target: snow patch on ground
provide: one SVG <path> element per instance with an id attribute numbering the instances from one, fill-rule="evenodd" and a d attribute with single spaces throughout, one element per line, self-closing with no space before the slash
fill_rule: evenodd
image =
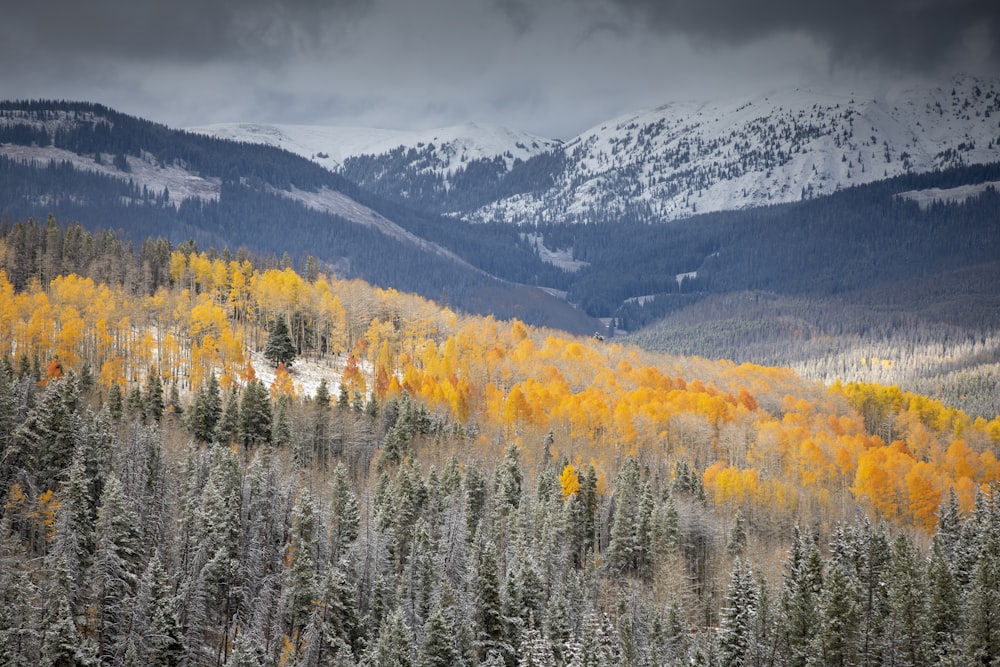
<path id="1" fill-rule="evenodd" d="M 540 259 L 565 271 L 572 273 L 579 271 L 582 268 L 590 264 L 584 261 L 574 259 L 572 255 L 572 249 L 550 249 L 544 245 L 544 236 L 537 234 L 525 233 L 527 234 L 521 234 L 521 238 L 529 241 L 538 253 Z"/>
<path id="2" fill-rule="evenodd" d="M 897 196 L 904 199 L 916 202 L 922 210 L 928 208 L 937 202 L 953 204 L 962 203 L 983 193 L 988 189 L 1000 190 L 1000 181 L 993 181 L 984 183 L 961 186 L 946 189 L 934 188 L 901 192 Z"/>
<path id="3" fill-rule="evenodd" d="M 127 182 L 131 180 L 141 189 L 144 185 L 154 195 L 160 195 L 166 187 L 170 203 L 175 205 L 188 198 L 196 198 L 206 201 L 218 201 L 221 189 L 221 180 L 216 178 L 205 178 L 191 172 L 176 164 L 160 166 L 153 156 L 136 157 L 126 156 L 129 172 L 121 171 L 111 164 L 115 156 L 103 153 L 99 164 L 92 155 L 79 155 L 66 150 L 50 146 L 44 147 L 1 144 L 0 154 L 16 161 L 35 162 L 42 166 L 52 161 L 59 163 L 68 162 L 77 170 L 95 173 Z"/>
<path id="4" fill-rule="evenodd" d="M 324 187 L 317 191 L 308 191 L 295 188 L 284 190 L 269 187 L 269 192 L 298 202 L 313 210 L 337 215 L 358 224 L 373 228 L 389 236 L 455 262 L 477 272 L 487 275 L 481 270 L 473 266 L 451 251 L 435 243 L 424 239 L 412 233 L 373 210 L 359 203 L 341 192 Z"/>
<path id="5" fill-rule="evenodd" d="M 346 358 L 340 355 L 318 361 L 305 358 L 299 358 L 294 361 L 290 370 L 292 381 L 298 396 L 314 396 L 322 380 L 326 380 L 331 399 L 335 401 L 340 391 L 340 382 Z M 257 377 L 269 389 L 275 380 L 275 367 L 264 356 L 262 352 L 248 352 L 253 367 Z"/>
<path id="6" fill-rule="evenodd" d="M 697 271 L 688 272 L 676 274 L 675 278 L 679 288 L 681 287 L 684 280 L 689 279 L 694 280 L 697 276 Z"/>

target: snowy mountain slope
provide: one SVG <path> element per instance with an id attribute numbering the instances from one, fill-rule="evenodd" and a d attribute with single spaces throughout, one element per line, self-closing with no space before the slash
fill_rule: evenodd
<path id="1" fill-rule="evenodd" d="M 420 132 L 288 125 L 226 124 L 189 129 L 214 136 L 277 146 L 302 155 L 371 189 L 415 206 L 482 222 L 535 223 L 544 222 L 667 221 L 705 212 L 740 209 L 818 197 L 852 186 L 903 174 L 1000 160 L 1000 81 L 961 76 L 940 86 L 899 86 L 876 95 L 837 95 L 806 88 L 785 89 L 748 99 L 698 103 L 673 103 L 608 120 L 563 144 L 494 125 L 474 123 Z M 525 170 L 523 162 L 548 155 L 558 169 Z"/>
<path id="2" fill-rule="evenodd" d="M 425 158 L 432 156 L 430 170 L 445 176 L 469 161 L 504 157 L 509 169 L 515 159 L 525 159 L 558 146 L 560 142 L 517 131 L 495 124 L 472 122 L 449 127 L 416 131 L 408 131 L 358 127 L 241 123 L 226 123 L 187 128 L 191 132 L 237 141 L 266 144 L 287 150 L 312 160 L 334 171 L 339 170 L 346 159 L 363 155 L 379 156 L 388 154 L 399 148 L 420 153 Z"/>
<path id="3" fill-rule="evenodd" d="M 165 160 L 149 151 L 141 151 L 141 155 L 110 154 L 95 144 L 92 152 L 77 152 L 53 145 L 39 145 L 38 141 L 27 144 L 0 141 L 0 155 L 20 163 L 30 163 L 41 167 L 48 164 L 69 164 L 74 169 L 132 183 L 156 197 L 166 205 L 176 208 L 189 198 L 207 202 L 219 202 L 222 190 L 222 178 L 206 176 L 182 161 Z M 348 195 L 325 185 L 314 190 L 304 190 L 296 187 L 278 188 L 266 184 L 264 188 L 269 194 L 297 202 L 312 210 L 336 215 L 346 220 L 378 231 L 401 242 L 460 265 L 481 275 L 489 275 L 438 244 L 415 235 L 371 208 L 354 200 Z M 57 133 L 74 131 L 82 125 L 112 128 L 115 122 L 105 114 L 90 112 L 47 110 L 42 118 L 37 114 L 17 109 L 0 110 L 0 129 L 26 128 L 52 136 Z M 51 198 L 50 193 L 41 193 L 38 203 Z M 124 203 L 137 204 L 143 199 L 137 196 Z M 368 138 L 376 137 L 377 133 L 369 133 Z M 303 140 L 310 140 L 307 133 Z"/>
<path id="4" fill-rule="evenodd" d="M 465 215 L 471 219 L 528 223 L 541 221 L 594 222 L 625 218 L 652 221 L 676 219 L 702 212 L 728 210 L 795 201 L 828 194 L 847 187 L 903 174 L 1000 160 L 1000 81 L 985 81 L 960 76 L 947 86 L 924 88 L 900 88 L 872 98 L 830 95 L 798 87 L 748 99 L 724 102 L 672 104 L 615 118 L 592 129 L 564 144 L 565 168 L 552 188 L 502 199 Z"/>

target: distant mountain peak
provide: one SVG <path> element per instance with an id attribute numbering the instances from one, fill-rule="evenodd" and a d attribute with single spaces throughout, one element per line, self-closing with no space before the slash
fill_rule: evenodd
<path id="1" fill-rule="evenodd" d="M 400 131 L 363 128 L 249 124 L 214 125 L 190 130 L 224 138 L 266 143 L 300 154 L 374 191 L 413 206 L 481 222 L 535 223 L 539 222 L 668 221 L 702 213 L 792 202 L 827 195 L 848 187 L 900 175 L 1000 160 L 1000 82 L 963 74 L 933 85 L 902 81 L 878 91 L 834 92 L 811 86 L 790 86 L 745 97 L 712 101 L 678 101 L 623 114 L 599 124 L 564 143 L 489 123 L 473 122 L 422 131 Z"/>

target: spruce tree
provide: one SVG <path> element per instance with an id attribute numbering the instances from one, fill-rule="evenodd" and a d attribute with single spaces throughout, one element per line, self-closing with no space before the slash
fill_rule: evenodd
<path id="1" fill-rule="evenodd" d="M 721 614 L 719 641 L 718 647 L 721 667 L 744 667 L 750 664 L 755 636 L 758 592 L 749 564 L 737 559 L 734 565 Z"/>
<path id="2" fill-rule="evenodd" d="M 278 315 L 271 322 L 268 329 L 268 337 L 265 347 L 264 356 L 276 367 L 282 363 L 290 369 L 297 353 L 288 329 L 287 324 L 283 315 Z"/>
<path id="3" fill-rule="evenodd" d="M 124 402 L 120 386 L 117 382 L 113 382 L 109 388 L 106 404 L 111 418 L 115 421 L 120 420 L 123 414 Z"/>
<path id="4" fill-rule="evenodd" d="M 505 622 L 502 603 L 499 574 L 495 547 L 491 541 L 487 541 L 482 547 L 475 575 L 475 605 L 473 614 L 476 626 L 476 642 L 481 660 L 493 651 L 503 654 L 509 654 L 509 648 L 505 642 Z"/>
<path id="5" fill-rule="evenodd" d="M 418 663 L 420 667 L 454 667 L 458 662 L 458 657 L 454 643 L 454 636 L 440 605 L 437 605 L 428 619 L 424 631 L 424 638 L 421 644 Z"/>
<path id="6" fill-rule="evenodd" d="M 819 602 L 820 618 L 815 637 L 815 656 L 819 664 L 831 667 L 849 667 L 856 664 L 859 619 L 856 601 L 856 592 L 852 587 L 850 581 L 841 564 L 835 562 L 830 564 Z"/>
<path id="7" fill-rule="evenodd" d="M 217 379 L 214 373 L 209 376 L 208 380 L 198 388 L 189 419 L 192 432 L 199 441 L 207 443 L 215 441 L 216 435 L 216 428 L 222 412 L 221 396 Z"/>
<path id="8" fill-rule="evenodd" d="M 272 414 L 268 392 L 263 383 L 258 380 L 249 383 L 244 389 L 240 406 L 239 421 L 239 441 L 247 450 L 254 446 L 270 442 L 271 438 Z"/>
<path id="9" fill-rule="evenodd" d="M 33 657 L 37 652 L 39 641 L 39 625 L 33 609 L 32 600 L 35 588 L 27 570 L 29 559 L 15 534 L 11 533 L 9 516 L 0 519 L 0 664 L 21 667 L 27 667 L 34 664 Z"/>
<path id="10" fill-rule="evenodd" d="M 105 485 L 100 504 L 96 529 L 97 544 L 94 567 L 95 596 L 94 603 L 97 613 L 99 651 L 103 656 L 125 651 L 141 565 L 141 542 L 133 510 L 124 494 L 117 476 L 112 475 Z"/>
<path id="11" fill-rule="evenodd" d="M 358 537 L 360 524 L 360 514 L 357 496 L 352 489 L 347 476 L 347 470 L 343 463 L 339 463 L 335 469 L 331 485 L 329 518 L 330 542 L 330 557 L 333 562 L 337 562 L 346 548 L 350 546 Z"/>
<path id="12" fill-rule="evenodd" d="M 239 432 L 239 395 L 236 389 L 232 388 L 227 394 L 226 400 L 219 420 L 216 427 L 216 437 L 219 443 L 227 445 L 237 442 Z"/>
<path id="13" fill-rule="evenodd" d="M 984 665 L 995 665 L 1000 663 L 1000 524 L 995 508 L 985 520 L 978 559 L 972 575 L 965 616 L 967 620 L 966 631 L 966 653 L 969 664 Z M 989 504 L 993 505 L 996 500 L 991 499 Z"/>
<path id="14" fill-rule="evenodd" d="M 942 547 L 936 540 L 932 547 L 928 567 L 928 626 L 931 651 L 937 660 L 942 661 L 956 654 L 963 629 L 964 616 L 962 612 L 961 594 L 950 561 L 944 556 Z"/>
<path id="15" fill-rule="evenodd" d="M 411 667 L 413 663 L 413 638 L 410 629 L 405 623 L 402 612 L 397 608 L 388 614 L 380 626 L 378 637 L 374 644 L 371 654 L 370 664 L 374 667 Z"/>
<path id="16" fill-rule="evenodd" d="M 928 661 L 927 594 L 927 583 L 922 563 L 909 537 L 905 532 L 901 532 L 894 543 L 888 583 L 889 603 L 889 623 L 887 633 L 887 650 L 891 653 L 890 663 L 906 667 L 919 667 Z"/>
<path id="17" fill-rule="evenodd" d="M 812 638 L 818 623 L 818 596 L 822 587 L 822 564 L 814 539 L 803 537 L 796 525 L 790 554 L 786 561 L 781 600 L 783 619 L 785 660 L 787 664 L 794 667 L 804 667 L 808 662 L 812 647 Z"/>
<path id="18" fill-rule="evenodd" d="M 301 636 L 301 632 L 311 615 L 314 602 L 319 598 L 316 567 L 317 547 L 317 529 L 314 503 L 308 488 L 303 488 L 300 492 L 293 509 L 292 533 L 290 540 L 288 557 L 292 561 L 285 573 L 285 596 L 286 600 L 285 611 L 286 631 L 289 636 Z"/>
<path id="19" fill-rule="evenodd" d="M 165 410 L 162 382 L 158 370 L 151 368 L 147 374 L 143 397 L 144 410 L 146 417 L 159 423 Z"/>

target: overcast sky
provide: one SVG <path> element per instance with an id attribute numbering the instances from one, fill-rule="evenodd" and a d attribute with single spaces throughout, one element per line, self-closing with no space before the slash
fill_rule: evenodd
<path id="1" fill-rule="evenodd" d="M 617 114 L 672 101 L 751 95 L 781 86 L 805 84 L 854 91 L 901 80 L 946 77 L 959 71 L 982 76 L 1000 76 L 1000 2 L 994 0 L 512 0 L 34 0 L 6 3 L 0 14 L 0 88 L 3 99 L 51 98 L 93 101 L 176 127 L 233 121 L 352 125 L 421 129 L 477 120 L 501 123 L 562 140 Z"/>

